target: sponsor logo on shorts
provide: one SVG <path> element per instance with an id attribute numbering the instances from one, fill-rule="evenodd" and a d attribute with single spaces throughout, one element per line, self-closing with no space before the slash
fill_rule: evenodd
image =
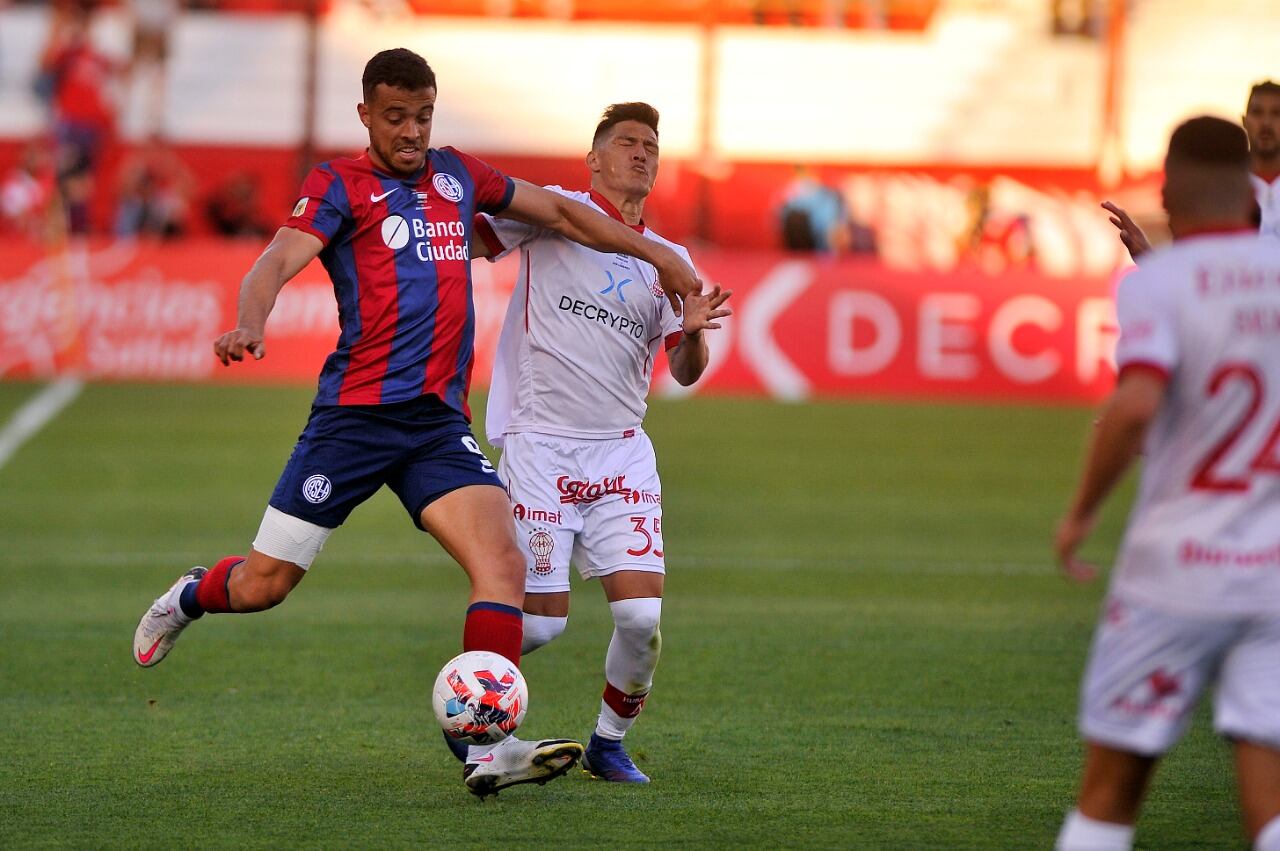
<path id="1" fill-rule="evenodd" d="M 543 576 L 550 574 L 553 568 L 550 560 L 550 556 L 555 547 L 554 537 L 545 530 L 537 530 L 530 535 L 529 542 L 529 548 L 535 558 L 533 572 L 538 575 Z"/>
<path id="2" fill-rule="evenodd" d="M 625 474 L 614 477 L 605 477 L 595 482 L 571 479 L 567 476 L 560 476 L 556 482 L 561 504 L 576 504 L 591 503 L 610 495 L 629 495 L 631 491 L 625 485 Z"/>
<path id="3" fill-rule="evenodd" d="M 651 504 L 660 505 L 662 501 L 661 494 L 657 493 L 646 492 L 634 489 L 628 489 L 623 494 L 624 501 L 629 504 Z"/>
<path id="4" fill-rule="evenodd" d="M 311 476 L 305 480 L 302 486 L 302 495 L 309 502 L 315 504 L 322 503 L 330 497 L 332 487 L 330 480 L 324 475 L 317 474 Z"/>
<path id="5" fill-rule="evenodd" d="M 464 193 L 461 183 L 452 175 L 445 173 L 437 173 L 432 180 L 432 185 L 441 197 L 456 204 L 462 200 Z"/>
<path id="6" fill-rule="evenodd" d="M 1154 716 L 1172 720 L 1179 718 L 1188 708 L 1177 701 L 1168 701 L 1182 692 L 1181 676 L 1168 674 L 1162 667 L 1152 672 L 1139 688 L 1146 691 L 1146 696 L 1140 698 L 1132 695 L 1121 695 L 1112 702 L 1111 708 L 1128 715 Z"/>
<path id="7" fill-rule="evenodd" d="M 562 511 L 551 512 L 543 509 L 531 508 L 517 502 L 513 508 L 513 517 L 518 520 L 527 520 L 531 522 L 542 522 L 557 525 L 562 525 Z"/>

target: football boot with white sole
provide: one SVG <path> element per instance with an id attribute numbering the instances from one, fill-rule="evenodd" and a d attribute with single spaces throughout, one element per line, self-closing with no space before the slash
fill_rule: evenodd
<path id="1" fill-rule="evenodd" d="M 198 582 L 207 572 L 206 568 L 198 566 L 187 571 L 161 596 L 151 606 L 141 619 L 135 632 L 133 647 L 134 662 L 143 667 L 153 667 L 164 659 L 181 633 L 194 619 L 184 613 L 179 604 L 179 598 L 184 588 L 191 583 Z"/>
<path id="2" fill-rule="evenodd" d="M 551 739 L 535 741 L 523 741 L 511 736 L 483 755 L 479 754 L 473 749 L 464 766 L 464 782 L 470 792 L 482 798 L 512 786 L 527 783 L 544 784 L 568 772 L 583 754 L 583 746 L 575 741 L 564 739 Z"/>

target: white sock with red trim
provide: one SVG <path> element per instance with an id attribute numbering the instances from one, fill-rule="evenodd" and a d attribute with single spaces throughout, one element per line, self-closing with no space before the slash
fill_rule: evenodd
<path id="1" fill-rule="evenodd" d="M 621 600 L 610 604 L 615 626 L 605 660 L 606 683 L 596 730 L 598 736 L 615 740 L 622 739 L 640 712 L 650 689 L 661 652 L 661 634 L 659 628 L 662 600 L 656 597 Z"/>

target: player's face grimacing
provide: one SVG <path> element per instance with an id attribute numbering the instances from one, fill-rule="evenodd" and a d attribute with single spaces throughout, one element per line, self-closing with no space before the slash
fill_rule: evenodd
<path id="1" fill-rule="evenodd" d="M 613 127 L 588 156 L 588 164 L 592 171 L 598 173 L 605 187 L 630 197 L 643 198 L 649 194 L 656 180 L 659 164 L 659 148 L 657 135 L 652 128 L 639 121 L 623 121 Z"/>
<path id="2" fill-rule="evenodd" d="M 1280 155 L 1280 95 L 1261 93 L 1254 95 L 1249 102 L 1243 120 L 1243 125 L 1249 140 L 1251 150 L 1264 158 L 1271 158 Z"/>
<path id="3" fill-rule="evenodd" d="M 370 157 L 376 167 L 393 174 L 405 176 L 411 175 L 421 169 L 426 159 L 436 96 L 435 88 L 407 90 L 380 83 L 374 88 L 370 102 L 357 105 L 360 119 L 369 132 L 369 144 Z"/>

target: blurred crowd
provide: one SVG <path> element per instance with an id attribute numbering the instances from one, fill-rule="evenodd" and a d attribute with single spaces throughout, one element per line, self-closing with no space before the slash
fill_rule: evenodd
<path id="1" fill-rule="evenodd" d="M 46 113 L 45 129 L 25 145 L 10 171 L 0 174 L 0 233 L 19 233 L 38 239 L 92 233 L 127 238 L 173 239 L 196 234 L 259 238 L 269 234 L 273 220 L 263 212 L 263 185 L 251 161 L 245 168 L 194 169 L 189 161 L 194 149 L 175 145 L 165 129 L 165 72 L 176 22 L 192 8 L 225 7 L 214 0 L 53 0 L 51 21 L 31 87 Z M 989 185 L 957 186 L 941 227 L 946 233 L 918 237 L 913 257 L 905 257 L 895 230 L 902 230 L 900 211 L 886 211 L 883 189 L 856 197 L 850 173 L 824 175 L 815 167 L 800 165 L 779 182 L 772 198 L 754 209 L 774 216 L 776 245 L 795 252 L 876 258 L 896 264 L 936 268 L 963 265 L 989 272 L 1035 267 L 1037 256 L 1030 215 L 1011 208 L 1006 197 L 994 206 Z M 124 16 L 130 36 L 118 55 L 105 52 L 91 35 L 96 21 L 109 7 L 116 23 Z M 368 4 L 376 0 L 348 0 Z"/>
<path id="2" fill-rule="evenodd" d="M 128 55 L 115 57 L 99 49 L 91 35 L 100 4 L 91 0 L 56 0 L 50 5 L 52 21 L 31 86 L 47 117 L 44 131 L 26 144 L 14 168 L 0 178 L 0 232 L 17 233 L 40 239 L 108 231 L 120 237 L 174 238 L 196 230 L 232 236 L 257 236 L 267 232 L 257 205 L 257 183 L 249 173 L 235 173 L 200 198 L 190 169 L 166 138 L 163 119 L 165 69 L 173 26 L 185 8 L 207 4 L 185 0 L 121 0 L 132 33 Z M 132 108 L 132 140 L 123 140 L 120 125 L 125 102 Z M 109 197 L 114 207 L 107 215 L 94 215 L 97 197 Z"/>

